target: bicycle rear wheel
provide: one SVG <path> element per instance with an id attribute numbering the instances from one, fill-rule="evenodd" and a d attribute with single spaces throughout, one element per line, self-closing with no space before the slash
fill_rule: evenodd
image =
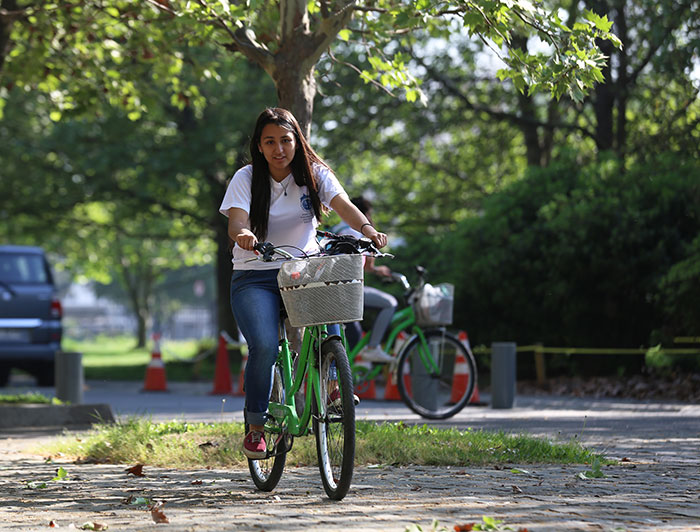
<path id="1" fill-rule="evenodd" d="M 254 483 L 259 490 L 266 491 L 272 491 L 277 485 L 282 475 L 286 461 L 286 454 L 291 446 L 291 437 L 283 432 L 274 432 L 265 430 L 264 434 L 268 449 L 268 456 L 264 459 L 248 459 L 249 470 Z M 270 401 L 284 403 L 285 394 L 281 369 L 277 363 L 274 368 L 274 375 Z M 248 430 L 247 422 L 245 426 L 246 434 Z M 268 420 L 267 429 L 270 422 Z"/>
<path id="2" fill-rule="evenodd" d="M 322 403 L 320 410 L 316 398 L 313 402 L 314 410 L 313 422 L 319 467 L 324 488 L 328 497 L 334 500 L 342 500 L 348 492 L 351 483 L 354 467 L 355 439 L 355 409 L 353 397 L 353 381 L 347 355 L 341 342 L 336 339 L 330 339 L 323 344 L 320 362 L 320 396 Z"/>
<path id="3" fill-rule="evenodd" d="M 438 329 L 425 332 L 425 346 L 417 335 L 413 338 L 400 353 L 396 369 L 396 380 L 399 393 L 406 405 L 413 411 L 423 417 L 430 419 L 446 419 L 458 413 L 467 403 L 473 394 L 476 377 L 476 365 L 472 355 L 456 337 Z"/>

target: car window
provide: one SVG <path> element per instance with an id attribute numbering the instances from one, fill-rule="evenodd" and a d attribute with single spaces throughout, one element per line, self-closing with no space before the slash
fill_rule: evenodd
<path id="1" fill-rule="evenodd" d="M 10 254 L 0 254 L 0 280 L 11 283 L 47 283 L 48 279 L 43 257 L 35 254 L 20 254 L 12 253 Z"/>

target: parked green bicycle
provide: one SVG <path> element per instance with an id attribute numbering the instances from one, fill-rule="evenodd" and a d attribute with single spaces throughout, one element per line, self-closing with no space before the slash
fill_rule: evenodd
<path id="1" fill-rule="evenodd" d="M 281 479 L 288 452 L 292 449 L 294 438 L 314 433 L 319 467 L 324 490 L 330 499 L 342 500 L 350 488 L 354 467 L 355 435 L 355 411 L 352 376 L 349 361 L 341 338 L 328 333 L 328 324 L 355 321 L 362 317 L 362 293 L 363 279 L 362 256 L 358 254 L 329 254 L 300 258 L 294 257 L 279 246 L 264 242 L 254 246 L 260 255 L 256 260 L 273 261 L 277 255 L 285 260 L 281 264 L 278 280 L 284 305 L 279 326 L 279 354 L 273 370 L 273 384 L 264 432 L 268 447 L 265 459 L 248 459 L 250 472 L 255 485 L 262 491 L 272 491 Z M 293 353 L 284 325 L 285 313 L 293 327 L 305 327 L 300 353 Z M 368 241 L 356 245 L 360 252 L 382 254 Z M 296 401 L 303 396 L 303 409 Z"/>
<path id="2" fill-rule="evenodd" d="M 417 265 L 418 284 L 413 288 L 404 274 L 392 273 L 393 280 L 402 284 L 407 305 L 394 314 L 384 347 L 386 353 L 396 353 L 394 362 L 389 363 L 387 381 L 392 378 L 403 401 L 414 413 L 429 419 L 444 419 L 453 416 L 463 409 L 471 398 L 476 384 L 477 374 L 476 364 L 472 351 L 445 327 L 452 322 L 453 288 L 448 284 L 433 286 L 425 282 L 426 270 Z M 361 395 L 372 381 L 384 373 L 388 363 L 357 361 L 358 355 L 369 342 L 371 331 L 366 334 L 353 348 L 348 350 L 356 392 Z M 401 340 L 402 332 L 409 337 L 405 341 Z"/>

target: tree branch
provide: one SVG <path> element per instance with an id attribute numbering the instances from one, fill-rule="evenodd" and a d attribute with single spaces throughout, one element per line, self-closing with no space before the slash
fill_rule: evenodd
<path id="1" fill-rule="evenodd" d="M 577 125 L 558 122 L 545 122 L 538 120 L 500 111 L 484 106 L 477 105 L 471 102 L 469 98 L 462 92 L 453 80 L 442 74 L 419 58 L 414 56 L 415 60 L 424 67 L 432 78 L 442 84 L 450 94 L 457 97 L 467 108 L 476 112 L 482 112 L 493 118 L 510 122 L 519 125 L 525 125 L 542 127 L 548 129 L 561 129 L 573 131 L 577 131 L 588 137 L 595 139 L 595 134 L 591 131 Z"/>

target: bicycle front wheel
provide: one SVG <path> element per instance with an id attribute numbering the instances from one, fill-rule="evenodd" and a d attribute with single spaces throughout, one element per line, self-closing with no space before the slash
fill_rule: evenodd
<path id="1" fill-rule="evenodd" d="M 424 334 L 425 344 L 418 335 L 412 339 L 400 353 L 396 368 L 396 380 L 399 393 L 406 405 L 413 411 L 423 417 L 430 419 L 446 419 L 458 413 L 467 403 L 473 394 L 476 377 L 476 365 L 472 355 L 456 337 L 441 330 L 431 330 Z"/>
<path id="2" fill-rule="evenodd" d="M 355 409 L 353 397 L 353 381 L 347 355 L 341 342 L 336 339 L 330 339 L 323 344 L 320 362 L 320 408 L 317 400 L 313 401 L 314 407 L 313 425 L 315 434 L 319 467 L 324 488 L 329 498 L 340 501 L 348 492 L 352 478 L 354 466 L 355 440 Z"/>
<path id="3" fill-rule="evenodd" d="M 268 431 L 271 421 L 267 422 L 264 434 L 268 449 L 267 457 L 263 459 L 248 459 L 249 470 L 254 483 L 259 490 L 266 491 L 272 491 L 277 485 L 282 475 L 285 465 L 287 452 L 291 446 L 291 437 L 283 432 Z M 276 364 L 274 368 L 273 382 L 270 401 L 284 404 L 285 393 L 280 365 Z M 246 434 L 248 430 L 247 422 L 245 426 Z"/>

